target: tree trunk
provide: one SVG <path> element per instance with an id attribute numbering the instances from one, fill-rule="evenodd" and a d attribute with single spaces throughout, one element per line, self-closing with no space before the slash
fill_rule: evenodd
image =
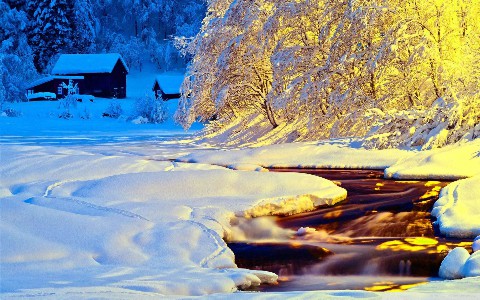
<path id="1" fill-rule="evenodd" d="M 268 100 L 264 100 L 264 104 L 263 107 L 266 113 L 268 119 L 274 130 L 277 126 L 278 128 L 278 125 L 275 119 L 274 113 L 271 107 L 267 101 Z"/>

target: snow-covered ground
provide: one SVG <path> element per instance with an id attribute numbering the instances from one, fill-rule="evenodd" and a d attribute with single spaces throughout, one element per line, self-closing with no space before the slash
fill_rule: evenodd
<path id="1" fill-rule="evenodd" d="M 309 167 L 388 168 L 385 175 L 403 178 L 470 178 L 452 183 L 443 191 L 434 211 L 444 232 L 473 237 L 478 234 L 479 178 L 480 143 L 476 141 L 461 146 L 428 152 L 389 150 L 376 151 L 359 149 L 360 142 L 353 140 L 335 140 L 324 142 L 277 145 L 253 149 L 233 150 L 217 149 L 209 145 L 199 145 L 172 121 L 165 124 L 134 124 L 123 119 L 102 118 L 101 114 L 112 101 L 120 101 L 126 110 L 132 104 L 134 96 L 124 100 L 97 99 L 93 102 L 79 103 L 75 112 L 89 111 L 90 119 L 75 118 L 67 120 L 57 118 L 58 102 L 36 102 L 15 104 L 14 108 L 22 112 L 18 118 L 0 117 L 1 138 L 0 167 L 0 299 L 18 298 L 119 299 L 200 296 L 212 298 L 323 298 L 404 298 L 405 294 L 398 295 L 356 291 L 265 293 L 231 292 L 262 282 L 274 282 L 277 276 L 268 272 L 250 271 L 236 268 L 233 254 L 222 239 L 242 234 L 230 221 L 241 216 L 258 216 L 279 213 L 295 213 L 311 209 L 316 205 L 341 201 L 345 196 L 345 191 L 327 180 L 304 174 L 268 173 L 263 167 Z M 410 297 L 429 300 L 434 292 L 437 298 L 449 299 L 453 294 L 470 298 L 480 293 L 479 277 L 460 280 L 430 283 L 408 291 Z M 479 276 L 478 253 L 461 262 L 454 259 L 453 265 L 466 271 L 462 275 Z M 139 92 L 141 83 L 147 85 L 137 74 L 133 79 Z M 271 227 L 275 224 L 266 222 L 262 226 Z M 169 102 L 170 110 L 174 110 L 174 102 Z"/>
<path id="2" fill-rule="evenodd" d="M 201 163 L 194 164 L 170 161 L 188 153 L 188 157 L 227 152 L 213 149 L 204 150 L 187 142 L 189 137 L 162 136 L 162 131 L 142 124 L 138 131 L 84 131 L 82 136 L 61 136 L 62 129 L 54 128 L 37 136 L 33 128 L 27 136 L 3 136 L 0 195 L 1 231 L 0 249 L 1 257 L 1 286 L 2 298 L 36 297 L 41 298 L 144 298 L 166 296 L 173 297 L 203 295 L 220 298 L 230 297 L 237 288 L 275 280 L 276 276 L 270 273 L 237 269 L 233 257 L 222 238 L 235 233 L 230 224 L 231 219 L 239 215 L 264 215 L 287 209 L 311 209 L 312 205 L 341 200 L 345 195 L 344 190 L 325 180 L 309 175 L 230 170 L 220 166 Z M 391 297 L 387 294 L 347 291 L 281 294 L 283 298 L 298 297 L 307 299 L 313 297 Z M 236 293 L 235 297 L 277 298 L 280 294 Z M 478 281 L 469 278 L 469 289 L 461 291 L 464 295 L 478 292 Z M 415 296 L 426 299 L 431 290 L 417 289 Z M 6 118 L 1 118 L 2 130 L 14 130 Z M 455 290 L 455 285 L 444 289 L 448 292 Z M 291 203 L 305 203 L 301 207 Z M 35 124 L 24 118 L 25 123 Z M 356 159 L 365 159 L 363 154 Z"/>

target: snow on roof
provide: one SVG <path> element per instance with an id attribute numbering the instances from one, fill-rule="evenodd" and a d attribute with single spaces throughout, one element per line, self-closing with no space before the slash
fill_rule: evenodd
<path id="1" fill-rule="evenodd" d="M 162 91 L 166 94 L 179 94 L 180 92 L 180 88 L 182 84 L 184 79 L 184 75 L 182 74 L 160 74 L 162 75 L 157 75 L 155 79 L 155 83 L 158 83 Z"/>
<path id="2" fill-rule="evenodd" d="M 83 80 L 84 78 L 84 76 L 49 76 L 38 79 L 32 82 L 26 86 L 26 89 L 29 89 L 48 82 L 55 79 L 71 80 L 69 79 L 76 80 Z"/>
<path id="3" fill-rule="evenodd" d="M 111 73 L 117 62 L 119 59 L 121 61 L 128 72 L 129 71 L 127 65 L 119 53 L 109 53 L 107 54 L 64 54 L 60 56 L 51 73 L 58 75 L 63 74 L 71 74 L 94 73 Z"/>

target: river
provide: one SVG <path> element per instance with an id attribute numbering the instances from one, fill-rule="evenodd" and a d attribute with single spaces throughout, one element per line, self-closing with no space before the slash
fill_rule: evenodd
<path id="1" fill-rule="evenodd" d="M 440 191 L 449 182 L 431 181 L 403 181 L 384 179 L 382 170 L 290 169 L 271 169 L 276 172 L 301 172 L 323 177 L 333 181 L 348 191 L 347 199 L 333 206 L 322 206 L 313 211 L 291 216 L 282 216 L 275 219 L 276 224 L 283 228 L 292 230 L 298 233 L 283 240 L 268 241 L 230 242 L 229 246 L 235 253 L 237 266 L 245 268 L 272 271 L 279 275 L 279 284 L 258 287 L 260 291 L 298 291 L 351 289 L 375 291 L 401 291 L 429 281 L 440 280 L 437 276 L 440 264 L 450 249 L 457 246 L 470 247 L 471 241 L 445 238 L 441 236 L 430 213 Z"/>

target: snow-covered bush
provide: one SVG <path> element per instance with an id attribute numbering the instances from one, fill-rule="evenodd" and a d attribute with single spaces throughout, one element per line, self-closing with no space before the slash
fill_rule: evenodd
<path id="1" fill-rule="evenodd" d="M 89 110 L 88 111 L 87 107 L 83 107 L 85 108 L 79 113 L 79 117 L 82 119 L 87 120 L 91 119 L 91 114 Z"/>
<path id="2" fill-rule="evenodd" d="M 132 119 L 138 119 L 138 117 L 144 118 L 148 123 L 162 123 L 166 121 L 168 117 L 168 111 L 163 100 L 156 98 L 153 92 L 148 92 L 142 97 L 135 99 L 134 110 L 132 114 Z"/>
<path id="3" fill-rule="evenodd" d="M 446 101 L 442 98 L 438 99 L 429 109 L 423 110 L 412 110 L 392 111 L 386 114 L 385 117 L 377 119 L 377 123 L 364 145 L 370 148 L 417 147 L 423 149 L 430 149 L 437 148 L 463 140 L 472 140 L 480 137 L 480 98 L 478 94 L 470 97 L 466 97 L 462 99 L 450 99 Z"/>
<path id="4" fill-rule="evenodd" d="M 117 101 L 112 101 L 103 113 L 102 116 L 105 117 L 115 118 L 116 119 L 120 117 L 123 113 L 124 112 L 122 107 L 120 103 Z"/>
<path id="5" fill-rule="evenodd" d="M 18 110 L 8 107 L 5 108 L 0 110 L 2 115 L 2 116 L 11 117 L 20 117 L 22 114 L 22 112 Z"/>
<path id="6" fill-rule="evenodd" d="M 68 91 L 67 95 L 62 99 L 59 100 L 59 108 L 63 111 L 59 114 L 59 118 L 68 119 L 70 119 L 74 117 L 70 110 L 77 107 L 77 99 L 75 95 L 75 94 L 77 90 L 77 83 L 73 83 L 73 80 L 69 80 L 69 84 L 63 83 L 62 82 L 62 87 Z"/>

